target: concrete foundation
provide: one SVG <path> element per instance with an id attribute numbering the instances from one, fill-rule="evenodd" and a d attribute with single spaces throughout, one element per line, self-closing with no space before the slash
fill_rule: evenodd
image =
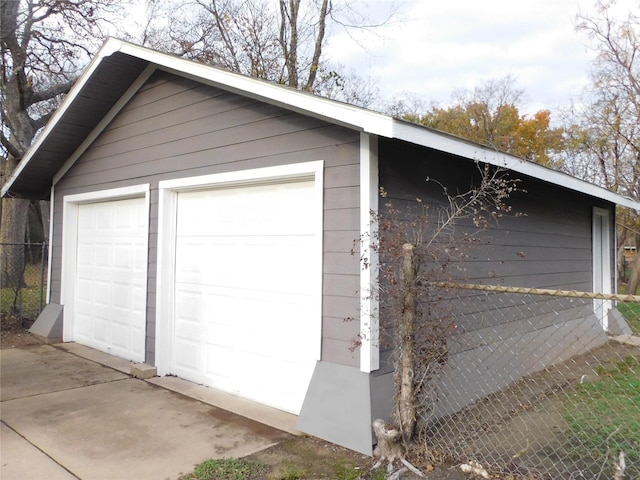
<path id="1" fill-rule="evenodd" d="M 372 418 L 370 387 L 370 376 L 356 368 L 320 361 L 316 365 L 298 420 L 296 428 L 301 431 L 351 449 L 367 455 L 372 455 L 373 436 L 371 426 Z"/>
<path id="2" fill-rule="evenodd" d="M 45 306 L 45 307 L 29 330 L 29 332 L 41 339 L 46 343 L 58 343 L 62 342 L 63 332 L 63 306 L 58 304 L 50 303 Z"/>
<path id="3" fill-rule="evenodd" d="M 131 375 L 136 378 L 143 379 L 148 379 L 157 376 L 157 368 L 153 366 L 147 364 L 141 363 L 131 365 Z"/>

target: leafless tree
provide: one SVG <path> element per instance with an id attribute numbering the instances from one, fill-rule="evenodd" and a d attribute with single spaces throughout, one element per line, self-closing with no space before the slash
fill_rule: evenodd
<path id="1" fill-rule="evenodd" d="M 600 0 L 597 4 L 597 12 L 594 16 L 582 15 L 577 16 L 577 28 L 588 35 L 597 56 L 592 66 L 590 87 L 585 96 L 585 107 L 580 118 L 583 131 L 582 153 L 598 169 L 598 177 L 604 186 L 629 197 L 640 200 L 640 16 L 631 11 L 623 19 L 614 15 L 615 2 Z M 640 254 L 632 269 L 632 273 L 626 292 L 633 294 L 640 284 Z M 623 215 L 629 227 L 640 230 L 640 216 L 636 213 Z"/>
<path id="2" fill-rule="evenodd" d="M 373 29 L 392 20 L 395 10 L 392 4 L 381 21 L 372 21 L 356 7 L 363 2 L 340 0 L 148 0 L 147 21 L 141 26 L 142 37 L 133 40 L 157 49 L 236 72 L 362 106 L 369 106 L 378 93 L 369 79 L 365 81 L 353 73 L 347 75 L 339 65 L 331 65 L 325 54 L 326 42 L 336 30 Z"/>
<path id="3" fill-rule="evenodd" d="M 0 0 L 0 50 L 2 61 L 0 80 L 0 106 L 2 117 L 0 132 L 0 185 L 4 183 L 11 175 L 38 132 L 47 122 L 60 102 L 62 96 L 70 90 L 80 68 L 86 64 L 88 57 L 103 40 L 107 16 L 113 17 L 124 4 L 119 0 Z M 24 241 L 29 201 L 15 198 L 3 198 L 2 203 L 2 214 L 0 222 L 0 243 L 16 244 Z M 22 282 L 20 270 L 8 271 L 10 265 L 20 265 L 21 250 L 10 246 L 0 247 L 0 263 L 3 267 L 3 281 L 16 285 Z"/>
<path id="4" fill-rule="evenodd" d="M 413 198 L 389 198 L 383 190 L 381 212 L 373 215 L 372 221 L 376 228 L 375 237 L 371 239 L 372 249 L 380 258 L 380 270 L 377 290 L 374 294 L 380 302 L 381 348 L 393 351 L 396 392 L 393 416 L 405 446 L 410 445 L 419 419 L 426 419 L 432 412 L 434 397 L 431 388 L 448 356 L 447 340 L 455 329 L 442 297 L 442 290 L 432 287 L 434 283 L 460 279 L 465 262 L 484 231 L 499 217 L 510 213 L 511 209 L 507 203 L 511 194 L 517 190 L 517 180 L 509 178 L 506 171 L 486 165 L 478 165 L 478 173 L 469 191 L 450 194 L 445 186 L 432 179 L 426 181 L 440 185 L 446 203 L 435 203 L 429 199 Z M 369 259 L 364 257 L 364 265 L 370 265 Z"/>

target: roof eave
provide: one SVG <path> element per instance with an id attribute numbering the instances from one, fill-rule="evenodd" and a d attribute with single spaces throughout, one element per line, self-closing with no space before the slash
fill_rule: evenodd
<path id="1" fill-rule="evenodd" d="M 108 38 L 83 73 L 76 81 L 73 86 L 67 94 L 61 104 L 56 110 L 43 129 L 37 136 L 9 178 L 2 187 L 0 191 L 0 197 L 8 196 L 7 195 L 16 180 L 28 165 L 39 148 L 50 135 L 59 121 L 65 114 L 81 91 L 84 86 L 105 57 L 109 56 L 117 51 L 119 46 L 122 42 L 114 38 Z"/>
<path id="2" fill-rule="evenodd" d="M 282 85 L 216 68 L 179 57 L 148 49 L 140 46 L 117 40 L 120 44 L 117 51 L 143 59 L 165 70 L 216 86 L 220 86 L 230 91 L 302 113 L 365 132 L 390 138 L 393 133 L 393 121 L 391 117 L 356 106 L 317 96 Z"/>
<path id="3" fill-rule="evenodd" d="M 395 119 L 392 137 L 455 155 L 504 168 L 594 197 L 602 199 L 640 212 L 640 202 L 613 192 L 597 185 L 590 183 L 567 174 L 511 155 L 442 132 L 438 132 L 406 121 Z"/>
<path id="4" fill-rule="evenodd" d="M 391 138 L 393 121 L 390 117 L 355 106 L 326 99 L 261 80 L 230 72 L 136 45 L 112 37 L 107 39 L 84 72 L 78 79 L 50 120 L 38 136 L 12 174 L 0 191 L 0 196 L 42 196 L 39 192 L 12 191 L 15 181 L 29 165 L 35 155 L 51 134 L 105 58 L 118 53 L 148 62 L 149 66 L 165 70 L 234 92 L 334 123 L 368 133 Z"/>
<path id="5" fill-rule="evenodd" d="M 129 43 L 115 38 L 109 38 L 96 55 L 37 138 L 0 192 L 3 197 L 11 192 L 12 185 L 30 163 L 42 145 L 54 131 L 57 124 L 63 118 L 82 90 L 105 58 L 118 53 L 149 63 L 147 68 L 159 68 L 234 92 L 369 134 L 402 140 L 462 157 L 496 165 L 623 206 L 640 211 L 640 203 L 574 177 L 468 141 L 463 139 L 358 107 L 312 95 L 262 80 L 219 69 Z"/>

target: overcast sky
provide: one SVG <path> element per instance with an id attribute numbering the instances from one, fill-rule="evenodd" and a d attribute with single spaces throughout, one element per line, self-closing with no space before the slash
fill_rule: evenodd
<path id="1" fill-rule="evenodd" d="M 531 113 L 544 108 L 553 109 L 568 105 L 579 93 L 587 83 L 589 66 L 594 54 L 587 46 L 588 39 L 585 33 L 576 31 L 574 26 L 577 13 L 594 13 L 594 0 L 405 0 L 399 4 L 399 21 L 385 26 L 379 37 L 368 35 L 364 41 L 367 52 L 343 34 L 334 36 L 327 51 L 335 61 L 360 75 L 374 77 L 385 98 L 412 91 L 427 101 L 446 106 L 455 88 L 470 89 L 488 79 L 514 75 L 517 79 L 517 86 L 525 91 L 525 112 Z M 385 0 L 365 0 L 366 7 L 373 13 L 390 4 Z M 638 0 L 618 0 L 618 8 L 626 13 L 639 6 Z"/>

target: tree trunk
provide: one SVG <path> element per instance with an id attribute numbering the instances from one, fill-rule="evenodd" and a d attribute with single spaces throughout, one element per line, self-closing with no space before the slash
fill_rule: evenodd
<path id="1" fill-rule="evenodd" d="M 392 427 L 386 425 L 384 421 L 380 419 L 378 419 L 373 422 L 373 428 L 377 441 L 377 445 L 374 451 L 374 459 L 381 463 L 386 461 L 391 464 L 396 460 L 402 459 L 402 448 L 400 442 L 401 435 L 400 431 Z"/>
<path id="2" fill-rule="evenodd" d="M 625 259 L 624 255 L 625 237 L 622 237 L 622 241 L 618 249 L 616 261 L 617 263 L 616 268 L 617 266 L 617 279 L 625 279 Z"/>
<path id="3" fill-rule="evenodd" d="M 45 243 L 49 243 L 50 216 L 50 201 L 45 200 L 41 200 L 39 203 L 40 212 L 43 229 L 43 238 Z"/>
<path id="4" fill-rule="evenodd" d="M 417 300 L 415 283 L 416 273 L 414 250 L 414 246 L 408 243 L 403 245 L 402 279 L 403 285 L 403 310 L 399 333 L 401 341 L 400 349 L 401 355 L 400 388 L 397 407 L 399 423 L 404 443 L 408 444 L 412 437 L 415 428 L 417 415 L 416 408 L 414 375 L 415 369 L 415 337 L 414 339 Z"/>
<path id="5" fill-rule="evenodd" d="M 640 252 L 636 252 L 636 258 L 631 268 L 631 275 L 626 287 L 626 293 L 631 295 L 635 295 L 640 285 Z"/>

